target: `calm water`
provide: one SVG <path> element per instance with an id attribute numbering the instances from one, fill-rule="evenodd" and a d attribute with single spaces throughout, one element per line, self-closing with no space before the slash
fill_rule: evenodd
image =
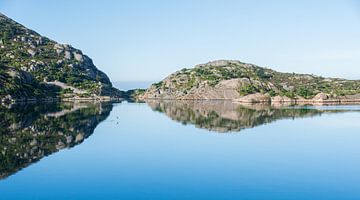
<path id="1" fill-rule="evenodd" d="M 213 102 L 149 102 L 145 104 L 130 103 L 108 104 L 17 105 L 10 108 L 0 108 L 0 199 L 82 199 L 86 200 L 93 199 L 243 199 L 360 199 L 360 106 L 311 106 L 273 107 L 261 105 L 253 106 L 242 106 L 226 102 L 217 101 Z"/>

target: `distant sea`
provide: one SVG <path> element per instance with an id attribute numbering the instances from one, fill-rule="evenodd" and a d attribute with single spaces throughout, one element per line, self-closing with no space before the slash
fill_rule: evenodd
<path id="1" fill-rule="evenodd" d="M 159 81 L 115 81 L 117 82 L 113 82 L 113 86 L 117 88 L 118 89 L 126 91 L 128 90 L 135 89 L 144 89 L 148 88 L 151 84 L 158 82 Z"/>

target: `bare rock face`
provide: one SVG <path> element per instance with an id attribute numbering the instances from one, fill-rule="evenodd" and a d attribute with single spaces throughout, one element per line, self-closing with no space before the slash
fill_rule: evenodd
<path id="1" fill-rule="evenodd" d="M 82 54 L 75 52 L 74 51 L 74 56 L 75 60 L 77 60 L 79 62 L 83 62 L 83 58 Z"/>
<path id="2" fill-rule="evenodd" d="M 255 103 L 270 102 L 271 100 L 271 99 L 268 95 L 259 93 L 255 93 L 257 94 L 252 94 L 233 100 L 236 102 L 251 103 Z"/>
<path id="3" fill-rule="evenodd" d="M 231 79 L 229 80 L 223 80 L 218 83 L 220 84 L 217 84 L 217 87 L 222 88 L 233 89 L 237 89 L 242 82 L 247 82 L 250 80 L 246 79 Z"/>
<path id="4" fill-rule="evenodd" d="M 294 102 L 295 100 L 285 96 L 276 96 L 271 98 L 271 102 L 285 103 L 288 102 Z"/>
<path id="5" fill-rule="evenodd" d="M 322 101 L 330 99 L 328 98 L 330 97 L 326 94 L 324 93 L 320 93 L 316 95 L 313 99 L 313 100 L 318 101 Z"/>
<path id="6" fill-rule="evenodd" d="M 65 51 L 64 58 L 69 60 L 70 59 L 72 58 L 71 53 L 70 51 Z"/>
<path id="7" fill-rule="evenodd" d="M 62 53 L 64 51 L 64 47 L 61 45 L 57 43 L 54 45 L 54 49 L 58 55 Z"/>
<path id="8" fill-rule="evenodd" d="M 237 91 L 237 88 L 240 82 L 237 78 L 233 80 L 225 80 L 220 82 L 213 87 L 209 86 L 206 82 L 198 85 L 198 87 L 190 89 L 189 91 L 177 91 L 175 86 L 171 84 L 168 84 L 168 88 L 160 89 L 154 87 L 150 88 L 150 92 L 146 92 L 146 98 L 153 99 L 159 98 L 164 99 L 181 99 L 185 100 L 196 99 L 232 99 L 241 97 Z"/>

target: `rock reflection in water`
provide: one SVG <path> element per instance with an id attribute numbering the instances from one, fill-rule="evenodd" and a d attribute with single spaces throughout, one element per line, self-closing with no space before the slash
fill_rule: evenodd
<path id="1" fill-rule="evenodd" d="M 328 109 L 320 107 L 304 106 L 299 106 L 260 104 L 252 104 L 242 105 L 228 101 L 147 101 L 148 105 L 155 111 L 158 111 L 165 114 L 172 119 L 185 125 L 188 124 L 193 124 L 197 127 L 217 132 L 237 132 L 249 128 L 273 122 L 280 119 L 291 119 L 316 116 L 326 113 L 341 113 L 350 111 L 354 111 L 353 109 L 349 110 L 345 109 Z"/>
<path id="2" fill-rule="evenodd" d="M 112 104 L 88 103 L 65 103 L 49 104 L 40 105 L 34 104 L 22 104 L 14 105 L 10 108 L 0 107 L 0 179 L 5 178 L 14 173 L 46 156 L 65 148 L 69 148 L 81 143 L 92 134 L 96 126 L 102 121 L 106 119 L 112 109 Z"/>

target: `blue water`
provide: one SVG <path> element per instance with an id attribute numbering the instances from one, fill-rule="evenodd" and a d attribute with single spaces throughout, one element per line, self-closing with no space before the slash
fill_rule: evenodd
<path id="1" fill-rule="evenodd" d="M 69 200 L 92 199 L 152 199 L 156 200 L 167 199 L 289 199 L 360 199 L 360 128 L 358 106 L 346 106 L 347 112 L 332 113 L 296 118 L 286 118 L 244 129 L 240 131 L 218 132 L 199 127 L 190 123 L 186 125 L 175 120 L 162 112 L 154 112 L 147 104 L 121 103 L 114 105 L 108 117 L 97 125 L 92 135 L 76 146 L 49 155 L 0 181 L 0 199 L 23 199 L 50 200 L 65 199 Z"/>

